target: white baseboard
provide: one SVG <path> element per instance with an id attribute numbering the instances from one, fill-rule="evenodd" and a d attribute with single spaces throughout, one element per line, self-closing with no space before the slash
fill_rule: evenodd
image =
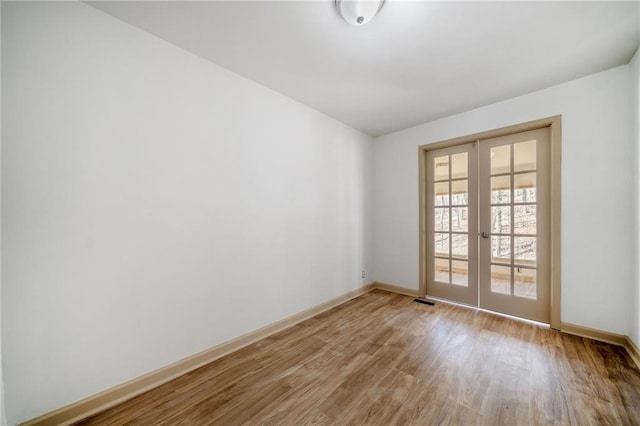
<path id="1" fill-rule="evenodd" d="M 629 354 L 629 355 L 635 363 L 639 370 L 640 368 L 640 350 L 636 344 L 627 336 L 626 335 L 625 348 Z"/>
<path id="2" fill-rule="evenodd" d="M 380 282 L 374 282 L 357 289 L 257 330 L 197 354 L 125 383 L 33 419 L 21 425 L 34 426 L 69 425 L 112 407 L 161 385 L 268 336 L 276 333 L 370 291 L 377 289 L 418 298 L 419 292 L 415 290 Z M 640 350 L 629 337 L 568 323 L 562 323 L 562 331 L 568 333 L 625 347 L 634 362 L 640 369 Z"/>
<path id="3" fill-rule="evenodd" d="M 382 282 L 376 282 L 378 281 L 372 283 L 373 287 L 374 288 L 396 293 L 413 297 L 419 297 L 419 293 L 418 290 L 411 289 Z"/>
<path id="4" fill-rule="evenodd" d="M 370 283 L 360 288 L 271 324 L 260 329 L 219 345 L 117 386 L 40 416 L 21 424 L 27 426 L 42 426 L 69 425 L 112 407 L 170 381 L 259 340 L 276 333 L 361 295 L 374 289 L 374 284 Z"/>
<path id="5" fill-rule="evenodd" d="M 577 325 L 563 322 L 561 325 L 561 331 L 566 333 L 575 335 L 624 347 L 632 360 L 640 370 L 640 351 L 633 341 L 628 336 Z"/>

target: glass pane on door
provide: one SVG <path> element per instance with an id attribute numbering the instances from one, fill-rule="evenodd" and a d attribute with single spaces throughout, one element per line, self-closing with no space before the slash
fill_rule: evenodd
<path id="1" fill-rule="evenodd" d="M 537 142 L 535 139 L 530 141 L 522 142 L 514 144 L 514 167 L 513 169 L 515 172 L 531 170 L 535 170 L 537 161 L 536 154 Z"/>
<path id="2" fill-rule="evenodd" d="M 536 173 L 524 173 L 514 175 L 514 195 L 516 203 L 536 203 Z"/>
<path id="3" fill-rule="evenodd" d="M 451 169 L 451 178 L 453 179 L 464 178 L 468 177 L 468 154 L 465 152 L 462 153 L 451 155 L 451 160 L 452 164 Z"/>
<path id="4" fill-rule="evenodd" d="M 451 189 L 451 193 L 452 205 L 468 205 L 468 182 L 466 178 L 461 180 L 457 180 L 452 182 Z"/>
<path id="5" fill-rule="evenodd" d="M 510 204 L 511 200 L 511 181 L 510 176 L 501 176 L 491 177 L 491 204 Z"/>
<path id="6" fill-rule="evenodd" d="M 507 294 L 511 294 L 511 268 L 507 266 L 491 265 L 491 291 L 496 293 Z"/>
<path id="7" fill-rule="evenodd" d="M 455 285 L 464 286 L 468 286 L 469 273 L 468 268 L 468 262 L 466 261 L 453 260 L 451 263 L 451 283 Z"/>
<path id="8" fill-rule="evenodd" d="M 435 281 L 445 283 L 450 283 L 449 266 L 449 259 L 435 258 L 434 261 L 434 267 Z"/>
<path id="9" fill-rule="evenodd" d="M 449 178 L 449 156 L 444 156 L 440 157 L 436 157 L 434 160 L 434 181 L 446 180 L 450 179 Z"/>
<path id="10" fill-rule="evenodd" d="M 490 154 L 491 174 L 493 175 L 507 173 L 511 172 L 511 145 L 504 145 L 497 147 L 491 148 Z"/>
<path id="11" fill-rule="evenodd" d="M 514 295 L 517 296 L 533 299 L 536 299 L 537 295 L 536 276 L 536 270 L 528 268 L 520 268 L 518 267 L 514 269 Z"/>

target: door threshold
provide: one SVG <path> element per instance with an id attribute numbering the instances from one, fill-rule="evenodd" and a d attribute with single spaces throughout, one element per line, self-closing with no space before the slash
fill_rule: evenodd
<path id="1" fill-rule="evenodd" d="M 442 303 L 449 304 L 462 307 L 503 317 L 530 324 L 546 328 L 550 328 L 550 324 L 529 319 L 506 314 L 498 312 L 485 309 L 475 306 L 453 301 L 433 296 L 427 295 L 428 298 Z"/>

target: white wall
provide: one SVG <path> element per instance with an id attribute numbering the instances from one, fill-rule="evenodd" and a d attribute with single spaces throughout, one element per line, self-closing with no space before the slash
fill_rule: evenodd
<path id="1" fill-rule="evenodd" d="M 630 332 L 629 337 L 640 347 L 640 250 L 639 246 L 640 242 L 640 176 L 639 172 L 640 164 L 640 48 L 635 54 L 629 64 L 630 92 L 631 137 L 634 150 L 632 157 L 635 159 L 633 180 L 634 221 L 635 228 L 633 233 L 635 241 L 633 265 L 635 266 L 634 270 L 631 315 Z"/>
<path id="2" fill-rule="evenodd" d="M 2 215 L 3 273 L 2 322 L 7 411 L 10 423 L 20 422 L 75 401 L 361 287 L 360 270 L 371 271 L 371 138 L 285 97 L 216 66 L 81 3 L 2 3 L 3 98 Z"/>
<path id="3" fill-rule="evenodd" d="M 632 147 L 629 136 L 629 67 L 625 65 L 574 81 L 377 138 L 374 143 L 374 276 L 375 280 L 415 289 L 419 287 L 418 245 L 418 161 L 417 146 L 555 115 L 562 114 L 562 291 L 561 317 L 562 321 L 622 334 L 629 333 L 630 292 L 635 259 L 632 255 L 635 236 L 628 229 L 634 221 L 631 196 L 633 184 L 629 178 L 633 168 Z"/>

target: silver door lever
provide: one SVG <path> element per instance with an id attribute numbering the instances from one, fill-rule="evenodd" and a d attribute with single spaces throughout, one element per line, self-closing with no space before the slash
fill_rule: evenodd
<path id="1" fill-rule="evenodd" d="M 481 235 L 482 238 L 487 239 L 489 236 L 490 235 L 486 232 L 482 232 Z"/>

